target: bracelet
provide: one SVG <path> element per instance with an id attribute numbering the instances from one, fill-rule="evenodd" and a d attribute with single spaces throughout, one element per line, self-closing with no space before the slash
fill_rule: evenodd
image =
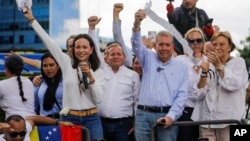
<path id="1" fill-rule="evenodd" d="M 204 73 L 203 73 L 199 76 L 202 78 L 207 77 L 208 76 L 206 72 L 206 74 Z"/>
<path id="2" fill-rule="evenodd" d="M 202 74 L 207 74 L 208 72 L 209 71 L 204 72 L 206 71 L 202 71 Z"/>
<path id="3" fill-rule="evenodd" d="M 58 125 L 59 124 L 59 120 L 57 119 L 55 119 L 55 125 Z"/>
<path id="4" fill-rule="evenodd" d="M 28 21 L 30 23 L 34 21 L 35 19 L 36 18 L 32 18 L 32 19 Z"/>

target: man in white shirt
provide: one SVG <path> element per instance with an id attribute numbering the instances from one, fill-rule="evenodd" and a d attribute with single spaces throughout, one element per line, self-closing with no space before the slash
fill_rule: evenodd
<path id="1" fill-rule="evenodd" d="M 133 125 L 134 110 L 136 106 L 136 102 L 138 97 L 139 91 L 140 80 L 139 76 L 135 71 L 128 69 L 125 65 L 126 58 L 125 51 L 118 42 L 112 42 L 108 43 L 105 52 L 105 60 L 100 51 L 98 40 L 95 31 L 95 26 L 100 22 L 100 18 L 96 16 L 92 16 L 88 19 L 89 29 L 88 33 L 95 41 L 97 54 L 101 62 L 101 67 L 104 71 L 105 76 L 104 81 L 104 95 L 103 99 L 101 103 L 97 104 L 99 110 L 99 114 L 101 118 L 104 135 L 104 138 L 110 141 L 129 141 L 129 135 L 131 133 Z"/>
<path id="2" fill-rule="evenodd" d="M 129 141 L 129 131 L 133 126 L 134 109 L 135 107 L 138 95 L 140 79 L 139 80 L 139 75 L 135 72 L 127 68 L 124 64 L 126 58 L 122 48 L 118 43 L 115 42 L 108 45 L 107 56 L 109 60 L 109 64 L 104 65 L 105 79 L 104 93 L 104 97 L 102 101 L 98 106 L 99 110 L 99 113 L 101 117 L 104 135 L 105 139 L 112 141 Z"/>

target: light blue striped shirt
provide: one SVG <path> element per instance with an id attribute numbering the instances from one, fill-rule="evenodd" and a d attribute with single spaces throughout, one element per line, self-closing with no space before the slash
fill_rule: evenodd
<path id="1" fill-rule="evenodd" d="M 188 66 L 183 62 L 177 59 L 172 56 L 170 60 L 166 63 L 162 63 L 158 58 L 156 52 L 150 50 L 145 47 L 142 41 L 140 32 L 133 32 L 132 39 L 131 37 L 132 48 L 134 52 L 138 57 L 143 68 L 143 74 L 142 78 L 138 104 L 142 105 L 162 107 L 163 106 L 171 106 L 171 107 L 167 115 L 168 116 L 175 120 L 181 116 L 183 109 L 188 97 Z"/>

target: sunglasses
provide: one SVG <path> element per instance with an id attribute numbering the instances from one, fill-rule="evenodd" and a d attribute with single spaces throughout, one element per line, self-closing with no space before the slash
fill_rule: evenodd
<path id="1" fill-rule="evenodd" d="M 26 135 L 27 131 L 25 129 L 24 131 L 18 132 L 13 132 L 9 133 L 9 136 L 12 138 L 16 138 L 19 134 L 20 137 L 24 137 Z"/>
<path id="2" fill-rule="evenodd" d="M 198 38 L 196 39 L 187 39 L 188 43 L 190 44 L 194 44 L 195 42 L 199 44 L 200 44 L 204 41 L 203 40 L 202 38 Z"/>

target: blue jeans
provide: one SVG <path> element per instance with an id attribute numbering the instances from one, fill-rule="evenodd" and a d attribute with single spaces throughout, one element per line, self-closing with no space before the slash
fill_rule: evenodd
<path id="1" fill-rule="evenodd" d="M 131 118 L 127 118 L 125 119 L 120 119 L 116 121 L 106 121 L 105 119 L 101 119 L 102 123 L 103 130 L 104 134 L 104 138 L 108 140 L 109 141 L 130 141 L 130 138 L 128 134 L 129 130 L 133 127 L 133 119 Z"/>
<path id="2" fill-rule="evenodd" d="M 137 108 L 135 119 L 135 133 L 136 141 L 150 141 L 152 137 L 151 136 L 151 128 L 157 121 L 160 117 L 164 117 L 167 113 L 156 113 L 145 111 L 138 109 Z M 178 126 L 171 126 L 165 129 L 164 129 L 161 127 L 157 127 L 156 130 L 156 135 L 155 137 L 156 141 L 176 141 L 178 132 Z"/>
<path id="3" fill-rule="evenodd" d="M 101 122 L 99 115 L 95 114 L 82 117 L 80 116 L 76 116 L 68 114 L 67 116 L 61 116 L 61 119 L 65 121 L 69 121 L 75 124 L 84 126 L 85 127 L 89 130 L 90 134 L 91 141 L 95 141 L 101 139 L 103 139 L 103 132 Z"/>

